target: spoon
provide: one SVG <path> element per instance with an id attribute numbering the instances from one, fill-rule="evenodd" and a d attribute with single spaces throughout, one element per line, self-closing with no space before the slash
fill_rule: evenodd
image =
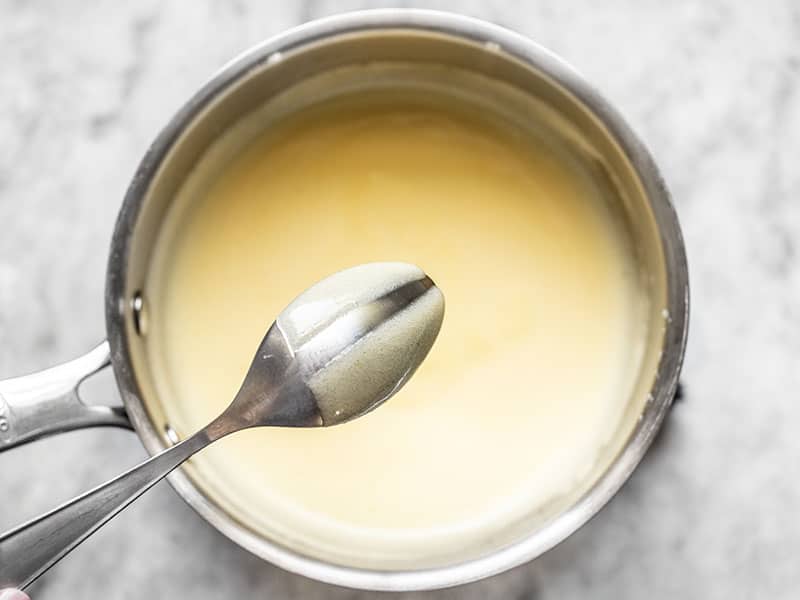
<path id="1" fill-rule="evenodd" d="M 425 358 L 440 329 L 444 310 L 443 296 L 431 280 L 416 266 L 398 262 L 364 264 L 335 274 L 310 287 L 284 309 L 263 338 L 241 386 L 229 407 L 201 431 L 102 485 L 25 524 L 0 536 L 0 589 L 7 587 L 25 588 L 90 535 L 191 456 L 222 437 L 244 429 L 263 426 L 304 427 L 325 427 L 343 423 L 373 410 L 401 388 Z"/>

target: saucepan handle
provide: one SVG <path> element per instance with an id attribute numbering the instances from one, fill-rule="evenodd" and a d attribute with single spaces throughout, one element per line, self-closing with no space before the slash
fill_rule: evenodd
<path id="1" fill-rule="evenodd" d="M 112 426 L 132 429 L 131 425 L 123 407 L 97 406 L 87 406 L 81 400 L 78 393 L 78 387 L 82 381 L 110 364 L 109 342 L 105 341 L 84 355 L 69 362 L 32 374 L 0 381 L 0 451 L 49 435 L 86 427 L 103 426 Z"/>

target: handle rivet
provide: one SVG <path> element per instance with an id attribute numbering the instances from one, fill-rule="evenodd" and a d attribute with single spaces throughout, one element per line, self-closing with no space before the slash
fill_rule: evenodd
<path id="1" fill-rule="evenodd" d="M 169 424 L 165 424 L 164 429 L 165 434 L 169 442 L 173 445 L 177 444 L 180 440 L 180 439 L 176 431 Z"/>
<path id="2" fill-rule="evenodd" d="M 0 417 L 0 432 L 6 432 L 9 430 L 10 426 L 8 420 L 4 417 Z"/>
<path id="3" fill-rule="evenodd" d="M 134 329 L 139 336 L 145 335 L 146 331 L 146 320 L 144 299 L 141 291 L 136 291 L 132 297 L 130 303 Z"/>

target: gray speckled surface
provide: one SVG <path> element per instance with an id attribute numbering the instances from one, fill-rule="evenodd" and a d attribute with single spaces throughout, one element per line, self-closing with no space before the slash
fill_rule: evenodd
<path id="1" fill-rule="evenodd" d="M 800 266 L 796 245 L 800 239 L 800 7 L 792 0 L 759 3 L 712 0 L 580 2 L 444 1 L 401 3 L 452 10 L 486 18 L 527 34 L 571 61 L 620 108 L 654 151 L 674 194 L 689 251 L 694 305 L 686 367 L 687 401 L 677 407 L 661 439 L 624 490 L 597 518 L 542 559 L 495 578 L 461 588 L 404 598 L 794 598 L 800 585 L 797 554 L 800 549 L 800 482 L 792 475 L 800 459 L 800 402 Z M 249 1 L 27 2 L 0 0 L 0 378 L 28 371 L 77 355 L 103 337 L 102 294 L 106 251 L 115 215 L 134 167 L 158 129 L 215 68 L 256 41 L 310 18 L 383 3 L 333 0 L 286 3 Z M 62 598 L 337 598 L 363 599 L 374 595 L 334 588 L 280 571 L 238 549 L 206 525 L 163 483 L 40 581 L 33 589 L 34 600 Z M 0 528 L 5 529 L 108 477 L 145 456 L 135 436 L 121 431 L 82 431 L 0 455 Z M 100 402 L 116 397 L 109 375 L 88 390 Z"/>

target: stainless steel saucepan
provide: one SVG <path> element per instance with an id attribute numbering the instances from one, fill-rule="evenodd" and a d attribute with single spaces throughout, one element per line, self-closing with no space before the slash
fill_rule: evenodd
<path id="1" fill-rule="evenodd" d="M 230 539 L 264 559 L 305 576 L 343 586 L 381 590 L 431 589 L 464 583 L 501 572 L 542 554 L 574 531 L 604 506 L 629 476 L 649 446 L 673 400 L 686 343 L 688 316 L 688 274 L 681 231 L 667 191 L 650 154 L 616 111 L 568 65 L 528 39 L 491 24 L 452 14 L 414 10 L 381 10 L 345 14 L 304 25 L 261 44 L 229 63 L 198 91 L 170 121 L 146 153 L 130 185 L 119 214 L 108 262 L 105 301 L 108 340 L 78 359 L 35 374 L 0 382 L 0 450 L 55 433 L 90 426 L 133 427 L 151 455 L 173 444 L 148 367 L 146 344 L 147 276 L 153 248 L 165 216 L 187 175 L 224 131 L 257 111 L 278 116 L 344 93 L 375 88 L 442 89 L 506 114 L 535 128 L 545 128 L 585 156 L 619 199 L 613 208 L 629 232 L 644 286 L 653 302 L 647 318 L 648 338 L 638 377 L 625 418 L 605 460 L 572 495 L 549 507 L 537 511 L 481 545 L 433 564 L 422 563 L 381 570 L 354 562 L 330 561 L 278 543 L 229 515 L 184 469 L 171 474 L 170 483 L 197 512 Z M 80 382 L 109 364 L 113 366 L 124 408 L 83 405 L 76 391 Z"/>

